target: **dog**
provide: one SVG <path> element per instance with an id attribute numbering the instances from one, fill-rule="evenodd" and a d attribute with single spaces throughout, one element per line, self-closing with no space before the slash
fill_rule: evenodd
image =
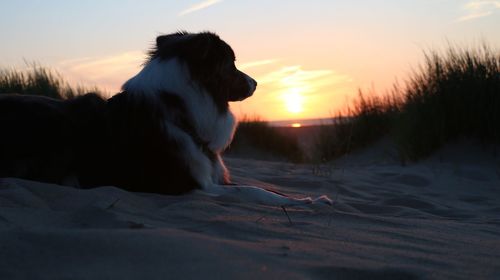
<path id="1" fill-rule="evenodd" d="M 197 33 L 179 32 L 159 36 L 141 71 L 123 84 L 121 92 L 108 99 L 91 93 L 67 100 L 59 100 L 42 97 L 19 95 L 0 95 L 0 127 L 3 135 L 0 139 L 0 177 L 17 177 L 61 184 L 77 184 L 84 188 L 108 185 L 116 186 L 129 191 L 158 193 L 176 195 L 198 190 L 214 195 L 233 195 L 242 200 L 277 206 L 302 205 L 317 202 L 332 204 L 328 197 L 322 196 L 314 200 L 310 198 L 294 198 L 253 186 L 233 185 L 221 155 L 231 142 L 237 123 L 229 107 L 229 102 L 241 101 L 251 96 L 257 87 L 257 81 L 235 67 L 235 55 L 231 47 L 214 33 L 208 32 Z"/>

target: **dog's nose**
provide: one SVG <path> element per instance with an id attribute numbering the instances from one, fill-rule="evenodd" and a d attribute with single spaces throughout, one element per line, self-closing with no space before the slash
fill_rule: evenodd
<path id="1" fill-rule="evenodd" d="M 246 74 L 246 79 L 251 92 L 255 91 L 256 87 L 257 87 L 257 83 L 254 79 L 247 75 Z"/>
<path id="2" fill-rule="evenodd" d="M 255 90 L 257 86 L 257 81 L 252 78 L 250 78 L 249 81 L 250 87 Z"/>

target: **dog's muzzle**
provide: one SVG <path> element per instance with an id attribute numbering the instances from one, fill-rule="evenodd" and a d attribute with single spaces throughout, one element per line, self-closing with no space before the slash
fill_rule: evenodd
<path id="1" fill-rule="evenodd" d="M 257 85 L 257 83 L 254 79 L 249 76 L 245 74 L 247 76 L 245 77 L 248 83 L 249 87 L 249 96 L 251 96 L 256 89 Z"/>

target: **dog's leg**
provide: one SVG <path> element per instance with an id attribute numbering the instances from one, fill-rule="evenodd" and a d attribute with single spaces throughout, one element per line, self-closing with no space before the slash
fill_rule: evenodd
<path id="1" fill-rule="evenodd" d="M 213 169 L 212 173 L 213 182 L 216 184 L 230 184 L 230 177 L 229 172 L 226 167 L 220 155 L 216 153 L 216 157 L 213 163 Z"/>
<path id="2" fill-rule="evenodd" d="M 253 186 L 235 185 L 213 185 L 205 189 L 205 191 L 211 194 L 220 195 L 228 195 L 234 197 L 239 200 L 273 206 L 295 206 L 306 205 L 314 203 L 321 203 L 329 205 L 333 204 L 331 199 L 324 195 L 312 200 L 310 197 L 300 198 L 293 198 Z"/>

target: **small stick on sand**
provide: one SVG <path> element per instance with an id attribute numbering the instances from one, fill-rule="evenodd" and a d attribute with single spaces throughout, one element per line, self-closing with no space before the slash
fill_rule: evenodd
<path id="1" fill-rule="evenodd" d="M 285 207 L 283 206 L 281 206 L 281 207 L 286 215 L 291 226 L 292 224 L 293 226 L 293 224 L 289 216 Z"/>

